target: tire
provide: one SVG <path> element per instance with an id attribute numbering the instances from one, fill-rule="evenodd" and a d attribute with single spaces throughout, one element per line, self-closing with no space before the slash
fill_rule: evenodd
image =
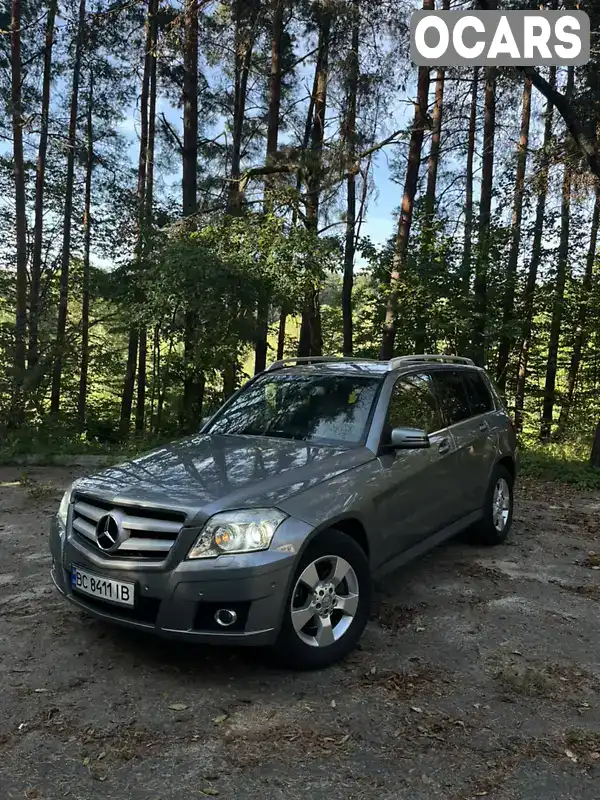
<path id="1" fill-rule="evenodd" d="M 299 670 L 323 668 L 341 659 L 354 649 L 364 630 L 370 610 L 372 583 L 368 559 L 362 549 L 352 538 L 334 529 L 326 529 L 308 546 L 301 559 L 292 581 L 284 612 L 280 633 L 271 651 L 278 663 Z"/>
<path id="2" fill-rule="evenodd" d="M 505 541 L 511 528 L 513 513 L 513 491 L 514 483 L 513 476 L 505 467 L 498 465 L 494 470 L 486 494 L 483 517 L 472 529 L 471 539 L 474 543 L 490 546 L 499 545 Z"/>

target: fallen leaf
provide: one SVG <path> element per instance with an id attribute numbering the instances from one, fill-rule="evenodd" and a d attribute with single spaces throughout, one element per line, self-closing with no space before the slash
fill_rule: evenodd
<path id="1" fill-rule="evenodd" d="M 335 709 L 336 707 L 336 702 L 337 701 L 333 700 L 331 702 L 331 707 Z"/>
<path id="2" fill-rule="evenodd" d="M 98 760 L 102 760 L 106 755 L 106 752 L 104 751 L 100 753 L 98 757 Z"/>
<path id="3" fill-rule="evenodd" d="M 174 703 L 169 705 L 169 709 L 176 711 L 179 711 L 186 710 L 189 706 L 183 703 Z"/>
<path id="4" fill-rule="evenodd" d="M 577 763 L 578 759 L 576 755 L 569 749 L 565 749 L 565 754 L 573 763 Z"/>
<path id="5" fill-rule="evenodd" d="M 218 790 L 211 787 L 207 787 L 200 790 L 203 795 L 208 796 L 216 796 L 220 795 Z"/>
<path id="6" fill-rule="evenodd" d="M 214 718 L 213 721 L 216 724 L 221 724 L 225 722 L 228 719 L 229 715 L 227 714 L 223 714 Z"/>
<path id="7" fill-rule="evenodd" d="M 44 693 L 48 691 L 48 689 L 44 688 L 37 688 L 33 691 L 35 691 L 35 693 Z"/>
<path id="8" fill-rule="evenodd" d="M 348 741 L 350 737 L 350 734 L 346 734 L 340 741 L 339 744 L 342 745 Z M 599 754 L 594 754 L 597 755 Z"/>
<path id="9" fill-rule="evenodd" d="M 89 757 L 85 757 L 83 760 L 83 764 L 84 766 L 88 766 L 90 762 L 90 758 Z"/>
<path id="10" fill-rule="evenodd" d="M 412 706 L 411 705 L 411 710 L 416 713 L 422 713 L 422 709 L 420 707 Z"/>

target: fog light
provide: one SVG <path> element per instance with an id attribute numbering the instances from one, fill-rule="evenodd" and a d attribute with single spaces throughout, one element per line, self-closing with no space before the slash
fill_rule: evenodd
<path id="1" fill-rule="evenodd" d="M 219 626 L 224 627 L 228 627 L 234 624 L 237 620 L 237 614 L 234 610 L 226 609 L 219 609 L 215 614 L 215 620 Z"/>

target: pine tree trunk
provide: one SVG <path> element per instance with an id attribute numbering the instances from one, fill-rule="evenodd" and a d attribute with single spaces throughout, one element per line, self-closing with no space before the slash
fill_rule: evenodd
<path id="1" fill-rule="evenodd" d="M 137 434 L 142 434 L 145 426 L 145 410 L 147 377 L 146 373 L 147 363 L 147 331 L 145 326 L 141 326 L 139 333 L 139 346 L 138 369 L 137 394 L 137 398 L 135 422 L 135 429 Z"/>
<path id="2" fill-rule="evenodd" d="M 491 211 L 493 186 L 494 145 L 495 133 L 496 67 L 485 67 L 485 76 L 484 125 L 481 190 L 479 216 L 478 239 L 478 250 L 475 273 L 473 313 L 473 353 L 476 363 L 480 366 L 485 366 L 486 358 L 487 286 L 487 275 L 491 241 Z"/>
<path id="3" fill-rule="evenodd" d="M 514 303 L 518 262 L 521 238 L 521 228 L 529 138 L 532 86 L 530 79 L 526 77 L 523 92 L 521 125 L 517 159 L 511 230 L 511 240 L 506 272 L 506 282 L 503 300 L 503 328 L 500 340 L 496 381 L 501 392 L 505 392 L 506 384 L 508 363 L 514 340 L 514 334 L 512 330 L 514 323 Z"/>
<path id="4" fill-rule="evenodd" d="M 48 139 L 50 96 L 52 73 L 52 52 L 54 37 L 54 29 L 58 0 L 49 0 L 45 37 L 43 81 L 42 82 L 42 98 L 38 152 L 36 171 L 34 232 L 31 265 L 30 290 L 30 314 L 28 360 L 28 368 L 31 373 L 38 363 L 38 330 L 40 310 L 40 289 L 42 266 L 43 220 L 46 163 Z"/>
<path id="5" fill-rule="evenodd" d="M 182 196 L 184 217 L 194 216 L 197 212 L 198 128 L 198 11 L 197 0 L 185 0 L 184 27 L 184 64 L 183 103 L 184 111 Z M 197 429 L 203 398 L 203 374 L 197 375 L 195 363 L 196 331 L 196 317 L 193 311 L 188 309 L 185 314 L 184 331 L 184 377 L 183 422 L 185 429 L 189 431 Z"/>
<path id="6" fill-rule="evenodd" d="M 72 213 L 74 182 L 75 158 L 80 75 L 84 34 L 85 30 L 86 0 L 80 0 L 76 46 L 73 70 L 68 141 L 67 172 L 65 186 L 65 198 L 60 283 L 60 292 L 56 344 L 56 354 L 53 368 L 50 411 L 52 415 L 57 415 L 60 408 L 62 369 L 68 308 L 69 270 L 70 264 Z"/>
<path id="7" fill-rule="evenodd" d="M 27 260 L 26 237 L 26 205 L 23 145 L 23 116 L 21 86 L 21 0 L 12 0 L 11 17 L 11 89 L 13 148 L 13 172 L 15 184 L 16 240 L 17 251 L 15 348 L 14 355 L 14 379 L 12 421 L 15 426 L 20 426 L 24 420 L 24 388 L 27 326 Z"/>
<path id="8" fill-rule="evenodd" d="M 546 108 L 541 161 L 538 182 L 539 187 L 537 199 L 532 248 L 523 302 L 521 343 L 519 355 L 515 396 L 515 425 L 518 432 L 522 432 L 523 426 L 523 414 L 529 355 L 531 344 L 535 290 L 538 272 L 542 256 L 542 244 L 547 196 L 551 142 L 552 138 L 554 106 L 549 102 Z M 552 88 L 556 87 L 556 67 L 550 67 L 549 82 Z"/>
<path id="9" fill-rule="evenodd" d="M 557 271 L 549 341 L 540 432 L 540 439 L 544 442 L 548 442 L 551 436 L 555 396 L 558 354 L 564 307 L 564 296 L 569 257 L 570 214 L 571 208 L 572 164 L 567 160 L 564 167 L 562 191 L 561 214 L 561 227 L 557 260 Z M 569 66 L 567 76 L 566 96 L 570 99 L 572 97 L 574 82 L 574 67 Z"/>
<path id="10" fill-rule="evenodd" d="M 346 222 L 344 252 L 344 267 L 341 299 L 343 336 L 343 356 L 351 356 L 353 352 L 352 294 L 353 290 L 356 234 L 356 173 L 358 165 L 356 165 L 356 122 L 358 89 L 360 74 L 359 48 L 360 42 L 360 0 L 352 0 L 352 29 L 351 46 L 348 60 L 347 109 L 345 124 L 348 164 Z"/>
<path id="11" fill-rule="evenodd" d="M 320 199 L 322 187 L 322 152 L 323 148 L 327 99 L 330 39 L 331 33 L 331 10 L 324 4 L 318 11 L 319 36 L 315 77 L 314 113 L 310 137 L 311 167 L 307 182 L 306 213 L 306 227 L 316 234 L 318 230 Z M 298 347 L 298 356 L 303 357 L 322 354 L 322 337 L 319 290 L 318 285 L 313 285 L 306 294 L 303 305 L 301 326 Z"/>
<path id="12" fill-rule="evenodd" d="M 393 357 L 396 332 L 399 297 L 401 283 L 405 276 L 409 238 L 415 200 L 425 127 L 427 123 L 428 100 L 430 80 L 429 67 L 419 67 L 418 74 L 417 95 L 408 153 L 408 160 L 401 209 L 398 224 L 390 281 L 390 286 L 380 351 L 380 360 L 388 360 Z M 423 0 L 423 10 L 434 10 L 433 0 Z"/>
<path id="13" fill-rule="evenodd" d="M 242 142 L 247 94 L 247 86 L 256 31 L 255 26 L 258 9 L 257 0 L 235 0 L 234 7 L 235 40 L 234 95 L 231 165 L 231 172 L 227 204 L 227 214 L 241 214 L 242 198 L 240 187 Z"/>
<path id="14" fill-rule="evenodd" d="M 477 127 L 477 108 L 479 81 L 479 68 L 475 67 L 473 71 L 467 149 L 464 215 L 465 213 L 463 248 L 460 273 L 461 279 L 461 296 L 459 306 L 461 313 L 461 327 L 458 339 L 458 354 L 464 354 L 471 349 L 469 331 L 467 322 L 470 318 L 470 302 L 472 267 L 473 205 L 473 188 L 474 162 Z"/>
<path id="15" fill-rule="evenodd" d="M 84 243 L 82 289 L 82 320 L 81 324 L 82 332 L 80 378 L 78 401 L 78 420 L 81 430 L 85 430 L 89 363 L 89 319 L 90 297 L 90 260 L 91 238 L 91 205 L 94 151 L 93 124 L 93 93 L 94 79 L 93 72 L 90 72 L 87 109 L 86 150 L 86 169 L 83 225 L 84 229 Z"/>
<path id="16" fill-rule="evenodd" d="M 287 318 L 287 311 L 283 306 L 280 311 L 279 328 L 278 333 L 277 356 L 277 360 L 280 360 L 284 358 L 285 342 L 285 337 Z"/>
<path id="17" fill-rule="evenodd" d="M 600 468 L 600 422 L 598 422 L 595 432 L 590 458 L 590 466 L 594 468 Z"/>
<path id="18" fill-rule="evenodd" d="M 573 349 L 568 373 L 566 394 L 562 401 L 556 435 L 559 439 L 563 437 L 566 431 L 572 404 L 584 347 L 588 336 L 587 324 L 588 310 L 590 305 L 594 268 L 598 257 L 597 253 L 598 233 L 600 218 L 600 183 L 597 181 L 589 244 L 586 261 L 586 266 L 581 289 L 581 297 L 578 310 Z"/>
<path id="19" fill-rule="evenodd" d="M 138 179 L 144 178 L 143 182 L 138 184 L 139 223 L 138 238 L 138 250 L 142 268 L 144 268 L 149 253 L 153 210 L 154 160 L 156 119 L 157 67 L 157 39 L 158 25 L 157 20 L 158 0 L 149 0 L 147 22 L 146 53 L 144 75 L 143 97 L 141 107 L 142 114 L 146 116 L 146 121 L 142 123 L 142 140 L 140 144 Z M 145 427 L 146 412 L 147 364 L 147 328 L 142 325 L 139 331 L 139 346 L 135 427 L 137 434 L 142 434 Z"/>
<path id="20" fill-rule="evenodd" d="M 129 436 L 129 429 L 133 402 L 138 346 L 138 333 L 136 328 L 129 332 L 127 361 L 124 385 L 124 389 L 122 395 L 119 430 L 121 439 L 124 440 Z"/>
<path id="21" fill-rule="evenodd" d="M 421 277 L 421 292 L 426 288 L 431 269 L 435 234 L 433 229 L 435 217 L 435 202 L 441 138 L 443 112 L 445 73 L 444 68 L 439 68 L 436 74 L 434 106 L 432 116 L 432 131 L 428 164 L 424 211 L 424 221 L 422 233 L 422 244 L 419 262 Z M 417 302 L 415 340 L 415 353 L 424 353 L 427 349 L 427 297 L 419 296 Z M 449 0 L 444 0 L 443 10 L 449 10 Z"/>
<path id="22" fill-rule="evenodd" d="M 280 115 L 282 68 L 281 62 L 285 4 L 284 0 L 275 0 L 273 12 L 273 18 L 271 42 L 271 68 L 269 84 L 266 163 L 271 165 L 277 153 Z M 255 375 L 263 371 L 266 367 L 268 348 L 268 323 L 270 302 L 268 296 L 259 301 L 257 309 L 257 326 L 254 369 Z M 265 213 L 272 212 L 271 186 L 268 179 L 265 183 Z"/>

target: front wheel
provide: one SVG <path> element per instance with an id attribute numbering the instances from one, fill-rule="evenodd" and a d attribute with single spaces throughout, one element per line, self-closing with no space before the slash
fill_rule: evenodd
<path id="1" fill-rule="evenodd" d="M 278 661 L 297 669 L 314 669 L 327 666 L 342 658 L 355 647 L 367 622 L 371 597 L 371 578 L 368 560 L 362 548 L 351 538 L 336 530 L 330 529 L 321 533 L 305 552 L 295 573 L 286 605 L 280 634 L 274 646 L 274 654 Z"/>
<path id="2" fill-rule="evenodd" d="M 505 467 L 498 465 L 494 471 L 486 495 L 483 518 L 473 529 L 474 539 L 476 543 L 491 545 L 501 544 L 507 537 L 512 523 L 513 509 L 513 488 L 514 482 L 511 474 Z"/>

